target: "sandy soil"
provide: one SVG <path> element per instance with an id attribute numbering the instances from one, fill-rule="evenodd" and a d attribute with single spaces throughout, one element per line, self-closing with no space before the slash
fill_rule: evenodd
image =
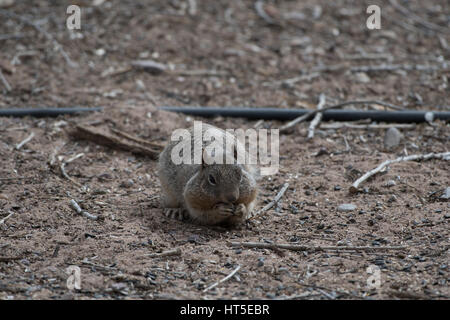
<path id="1" fill-rule="evenodd" d="M 284 183 L 290 186 L 277 206 L 246 224 L 234 229 L 201 226 L 166 219 L 159 204 L 160 189 L 155 160 L 71 137 L 70 133 L 77 124 L 119 129 L 141 139 L 164 144 L 173 129 L 191 126 L 193 118 L 157 110 L 162 105 L 250 106 L 255 107 L 314 108 L 320 93 L 326 94 L 329 103 L 360 99 L 378 99 L 409 109 L 449 110 L 449 83 L 450 35 L 407 18 L 388 1 L 299 1 L 266 1 L 265 10 L 272 24 L 256 13 L 253 1 L 197 1 L 197 13 L 191 15 L 186 1 L 149 1 L 142 5 L 132 1 L 107 1 L 96 7 L 88 0 L 78 1 L 82 10 L 82 30 L 72 33 L 65 27 L 67 1 L 38 1 L 32 6 L 18 0 L 6 10 L 32 21 L 53 36 L 78 66 L 73 69 L 42 33 L 14 18 L 0 19 L 0 69 L 12 88 L 8 93 L 1 83 L 0 108 L 31 107 L 104 106 L 104 112 L 54 118 L 0 118 L 0 220 L 6 218 L 0 225 L 0 299 L 325 299 L 449 299 L 449 202 L 441 196 L 450 183 L 449 161 L 400 162 L 362 185 L 365 191 L 352 196 L 347 190 L 354 180 L 383 161 L 407 154 L 449 151 L 450 131 L 448 123 L 422 124 L 401 131 L 404 137 L 393 151 L 383 148 L 385 129 L 319 128 L 313 140 L 305 139 L 308 123 L 300 124 L 292 133 L 280 135 L 280 173 L 261 179 L 258 209 L 273 199 Z M 345 250 L 299 251 L 229 247 L 230 241 L 297 244 L 311 246 L 404 246 L 402 250 Z M 429 2 L 414 0 L 402 4 L 433 24 L 449 27 L 450 4 L 445 0 Z M 168 71 L 156 74 L 129 67 L 132 60 L 153 59 L 183 73 Z M 382 9 L 382 29 L 366 29 L 367 5 L 378 4 Z M 218 118 L 206 120 L 221 128 L 251 128 L 257 121 Z M 353 72 L 355 66 L 377 66 L 385 64 L 394 65 L 427 66 L 424 71 L 405 67 L 390 71 Z M 81 290 L 68 291 L 66 269 L 73 264 L 81 268 Z M 69 204 L 71 198 L 100 219 L 94 221 L 76 213 Z M 369 265 L 380 269 L 380 288 L 368 287 Z M 316 71 L 319 75 L 287 86 L 280 81 Z M 204 289 L 232 272 L 240 264 L 236 276 L 205 293 Z M 180 248 L 181 255 L 149 258 L 148 254 Z M 83 155 L 64 166 L 72 182 L 61 174 L 60 164 L 81 153 Z M 338 205 L 352 203 L 357 208 L 347 212 L 338 211 Z M 14 147 L 33 132 L 35 137 L 18 150 Z M 278 128 L 281 122 L 265 121 L 263 127 Z M 196 70 L 207 70 L 216 74 L 193 75 Z M 12 39 L 1 39 L 1 35 L 12 35 Z"/>

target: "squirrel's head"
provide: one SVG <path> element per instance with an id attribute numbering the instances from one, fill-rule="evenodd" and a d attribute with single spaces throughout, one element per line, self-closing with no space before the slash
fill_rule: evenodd
<path id="1" fill-rule="evenodd" d="M 206 152 L 203 152 L 202 163 L 201 168 L 198 174 L 198 178 L 200 179 L 200 186 L 204 194 L 218 200 L 218 202 L 230 203 L 234 203 L 240 198 L 239 189 L 243 174 L 241 166 L 237 164 L 215 164 L 217 163 L 209 164 L 206 160 Z"/>

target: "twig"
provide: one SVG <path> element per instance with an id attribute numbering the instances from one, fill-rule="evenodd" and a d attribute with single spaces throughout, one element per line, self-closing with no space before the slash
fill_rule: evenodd
<path id="1" fill-rule="evenodd" d="M 320 126 L 321 129 L 339 129 L 343 128 L 360 129 L 386 129 L 390 128 L 409 129 L 413 129 L 417 127 L 416 124 L 373 124 L 375 123 L 367 124 L 359 124 L 347 123 L 343 122 L 345 123 L 339 123 L 323 124 L 323 122 Z"/>
<path id="2" fill-rule="evenodd" d="M 314 110 L 312 110 L 292 120 L 283 126 L 279 129 L 280 132 L 284 132 L 296 125 L 308 119 L 318 113 L 320 111 L 317 109 Z M 322 112 L 331 109 L 338 108 L 341 106 L 329 106 L 331 107 L 326 107 L 321 110 Z"/>
<path id="3" fill-rule="evenodd" d="M 263 123 L 264 125 L 264 120 L 260 119 L 262 120 L 257 121 L 254 125 L 253 128 L 257 129 L 261 127 L 262 127 Z"/>
<path id="4" fill-rule="evenodd" d="M 16 260 L 20 260 L 23 258 L 21 257 L 0 257 L 0 262 L 7 262 Z"/>
<path id="5" fill-rule="evenodd" d="M 348 105 L 363 104 L 376 104 L 380 105 L 396 110 L 404 110 L 403 108 L 396 106 L 386 102 L 375 100 L 356 100 L 352 101 L 348 101 L 325 107 L 320 110 L 316 109 L 304 114 L 304 115 L 300 116 L 284 125 L 284 126 L 280 127 L 280 132 L 284 132 L 296 125 L 304 121 L 317 114 L 319 111 L 322 112 L 332 109 L 340 108 Z"/>
<path id="6" fill-rule="evenodd" d="M 289 187 L 289 183 L 285 183 L 280 190 L 273 200 L 268 204 L 253 215 L 247 219 L 247 221 L 250 220 L 264 212 L 272 208 L 281 198 Z"/>
<path id="7" fill-rule="evenodd" d="M 448 44 L 446 39 L 444 37 L 440 36 L 438 36 L 440 43 L 441 47 L 445 50 L 449 50 L 450 48 Z"/>
<path id="8" fill-rule="evenodd" d="M 9 215 L 4 218 L 0 220 L 0 225 L 5 223 L 6 220 L 11 217 L 14 213 L 13 211 L 9 211 Z"/>
<path id="9" fill-rule="evenodd" d="M 404 108 L 394 105 L 393 104 L 377 100 L 351 100 L 353 101 L 348 101 L 344 102 L 334 105 L 334 107 L 341 107 L 349 105 L 362 104 L 370 104 L 379 105 L 395 110 L 402 111 L 406 110 Z"/>
<path id="10" fill-rule="evenodd" d="M 332 295 L 321 289 L 315 289 L 319 292 L 326 297 L 331 300 L 335 300 L 336 298 L 336 297 Z"/>
<path id="11" fill-rule="evenodd" d="M 73 68 L 78 66 L 78 64 L 72 61 L 69 56 L 60 44 L 56 40 L 52 35 L 35 23 L 30 20 L 20 16 L 16 14 L 6 10 L 0 9 L 0 14 L 9 18 L 12 18 L 20 21 L 23 23 L 32 27 L 36 30 L 44 35 L 47 40 L 50 40 L 54 45 L 57 50 L 59 50 L 68 65 Z"/>
<path id="12" fill-rule="evenodd" d="M 203 290 L 203 294 L 204 293 L 214 288 L 220 284 L 230 279 L 231 278 L 240 270 L 241 266 L 239 264 L 231 273 L 224 278 L 215 283 Z"/>
<path id="13" fill-rule="evenodd" d="M 440 65 L 434 65 L 412 64 L 386 64 L 372 65 L 348 66 L 348 64 L 342 64 L 319 66 L 313 67 L 309 72 L 341 72 L 345 71 L 356 72 L 367 72 L 394 71 L 398 70 L 413 71 L 421 71 L 425 72 L 432 71 L 449 71 L 448 63 L 444 62 Z"/>
<path id="14" fill-rule="evenodd" d="M 65 169 L 65 165 L 85 155 L 83 154 L 85 153 L 80 153 L 69 159 L 65 161 L 62 161 L 61 165 L 60 166 L 61 173 L 63 176 L 65 178 L 77 186 L 81 188 L 83 186 L 80 184 L 68 175 Z M 52 165 L 54 159 L 51 159 L 50 161 L 50 165 Z M 55 151 L 56 153 L 56 150 Z M 55 155 L 56 157 L 56 154 Z"/>
<path id="15" fill-rule="evenodd" d="M 403 291 L 405 292 L 394 290 L 390 290 L 387 292 L 390 296 L 394 296 L 399 298 L 408 299 L 412 299 L 417 300 L 421 299 L 424 300 L 428 300 L 433 297 L 428 297 L 424 295 L 415 293 L 413 292 Z"/>
<path id="16" fill-rule="evenodd" d="M 407 17 L 411 18 L 418 23 L 424 27 L 436 32 L 440 32 L 445 34 L 449 34 L 450 33 L 448 29 L 448 28 L 443 27 L 430 22 L 426 20 L 425 20 L 408 9 L 402 6 L 395 0 L 389 0 L 390 4 L 398 10 Z"/>
<path id="17" fill-rule="evenodd" d="M 195 16 L 197 13 L 197 5 L 196 0 L 188 0 L 188 6 L 189 4 L 188 12 L 190 16 Z"/>
<path id="18" fill-rule="evenodd" d="M 381 59 L 385 60 L 392 61 L 393 59 L 392 55 L 386 54 L 380 53 L 382 54 L 374 53 L 361 53 L 363 54 L 345 55 L 340 58 L 342 58 L 348 60 L 377 60 Z"/>
<path id="19" fill-rule="evenodd" d="M 112 266 L 106 266 L 94 263 L 88 260 L 88 258 L 84 258 L 81 263 L 85 265 L 93 266 L 94 267 L 99 270 L 111 272 L 115 270 L 116 268 Z M 70 265 L 76 265 L 76 263 L 67 263 Z"/>
<path id="20" fill-rule="evenodd" d="M 312 292 L 303 292 L 305 293 L 291 295 L 289 296 L 283 296 L 275 298 L 277 300 L 291 300 L 307 298 L 312 296 L 316 296 L 320 294 Z"/>
<path id="21" fill-rule="evenodd" d="M 344 151 L 348 152 L 352 149 L 351 148 L 349 144 L 345 135 L 342 135 L 344 141 L 346 146 L 346 150 Z"/>
<path id="22" fill-rule="evenodd" d="M 21 33 L 17 33 L 13 34 L 4 34 L 0 35 L 0 41 L 13 39 L 17 39 L 24 38 L 25 36 L 25 34 Z"/>
<path id="23" fill-rule="evenodd" d="M 68 175 L 65 169 L 65 164 L 67 163 L 63 161 L 60 166 L 61 173 L 63 176 L 65 178 L 74 184 L 79 187 L 82 187 L 82 185 L 80 184 Z"/>
<path id="24" fill-rule="evenodd" d="M 174 70 L 169 72 L 170 74 L 184 76 L 228 76 L 229 74 L 228 72 L 215 70 Z"/>
<path id="25" fill-rule="evenodd" d="M 255 5 L 255 9 L 258 15 L 269 24 L 275 24 L 275 21 L 265 12 L 264 7 L 264 2 L 262 1 L 256 1 Z"/>
<path id="26" fill-rule="evenodd" d="M 162 149 L 164 146 L 160 144 L 148 141 L 129 135 L 129 134 L 119 130 L 118 129 L 110 128 L 110 130 L 116 134 L 121 136 L 132 141 L 142 144 L 151 146 L 152 147 L 158 149 Z"/>
<path id="27" fill-rule="evenodd" d="M 0 181 L 6 181 L 17 180 L 30 179 L 35 178 L 34 176 L 26 177 L 20 177 L 22 176 L 18 177 L 4 178 L 0 178 Z"/>
<path id="28" fill-rule="evenodd" d="M 132 66 L 125 66 L 127 67 L 123 67 L 116 70 L 115 69 L 111 70 L 109 69 L 103 72 L 102 71 L 101 78 L 112 77 L 126 73 L 134 69 L 133 68 Z"/>
<path id="29" fill-rule="evenodd" d="M 392 71 L 401 70 L 410 71 L 414 70 L 421 71 L 439 71 L 437 70 L 447 71 L 450 69 L 445 66 L 428 65 L 424 65 L 416 64 L 418 65 L 403 64 L 399 64 L 395 65 L 391 64 L 381 64 L 379 65 L 364 65 L 351 67 L 350 70 L 352 72 L 369 72 L 388 71 Z"/>
<path id="30" fill-rule="evenodd" d="M 373 246 L 308 246 L 302 245 L 280 244 L 270 243 L 248 242 L 231 242 L 232 247 L 258 248 L 273 249 L 283 249 L 295 251 L 330 251 L 337 250 L 335 251 L 344 250 L 366 251 L 375 250 L 402 250 L 407 248 L 403 246 L 381 246 L 377 247 Z"/>
<path id="31" fill-rule="evenodd" d="M 0 79 L 5 87 L 5 88 L 7 92 L 10 92 L 12 89 L 6 78 L 4 76 L 1 70 L 1 67 L 0 70 Z"/>
<path id="32" fill-rule="evenodd" d="M 18 150 L 24 146 L 24 145 L 30 141 L 32 140 L 35 135 L 33 131 L 28 137 L 18 144 L 17 144 L 15 149 Z"/>
<path id="33" fill-rule="evenodd" d="M 151 149 L 145 146 L 134 143 L 131 143 L 123 141 L 117 137 L 107 134 L 96 129 L 91 127 L 85 126 L 77 125 L 74 131 L 70 133 L 77 138 L 89 140 L 98 144 L 118 149 L 129 151 L 133 153 L 150 156 L 151 158 L 155 159 L 158 157 L 160 150 Z"/>
<path id="34" fill-rule="evenodd" d="M 65 161 L 65 163 L 69 163 L 77 159 L 82 157 L 83 155 L 84 157 L 84 153 L 80 153 L 76 155 L 69 159 Z"/>
<path id="35" fill-rule="evenodd" d="M 316 72 L 312 72 L 314 73 L 311 73 L 295 77 L 278 81 L 268 82 L 263 83 L 263 86 L 283 85 L 289 87 L 294 85 L 295 83 L 303 81 L 309 81 L 315 78 L 320 76 L 320 73 Z"/>
<path id="36" fill-rule="evenodd" d="M 388 15 L 385 15 L 384 19 L 393 23 L 394 24 L 399 26 L 409 31 L 414 33 L 417 32 L 421 33 L 425 33 L 425 30 L 419 28 L 414 25 L 400 19 L 397 19 Z"/>
<path id="37" fill-rule="evenodd" d="M 314 136 L 314 131 L 316 127 L 320 122 L 322 118 L 322 112 L 317 112 L 313 120 L 312 120 L 308 129 L 308 132 L 307 139 L 312 139 Z M 316 109 L 318 110 L 318 111 L 323 109 L 324 105 L 325 105 L 326 99 L 325 95 L 322 92 L 319 97 L 319 102 Z"/>
<path id="38" fill-rule="evenodd" d="M 88 212 L 81 209 L 81 208 L 75 200 L 71 199 L 70 202 L 70 203 L 72 207 L 77 213 L 82 215 L 89 219 L 93 220 L 97 220 L 98 218 L 98 216 L 91 214 Z"/>
<path id="39" fill-rule="evenodd" d="M 401 157 L 397 158 L 393 160 L 388 160 L 382 163 L 374 169 L 369 171 L 355 181 L 349 189 L 350 193 L 354 193 L 358 192 L 359 185 L 370 177 L 383 170 L 387 166 L 391 164 L 400 162 L 409 161 L 426 160 L 435 158 L 436 159 L 450 160 L 450 152 L 445 152 L 443 153 L 438 153 L 420 154 Z"/>
<path id="40" fill-rule="evenodd" d="M 146 257 L 155 258 L 171 256 L 180 255 L 182 254 L 182 252 L 180 248 L 178 248 L 176 249 L 170 250 L 159 253 L 155 253 L 147 254 L 143 255 Z"/>

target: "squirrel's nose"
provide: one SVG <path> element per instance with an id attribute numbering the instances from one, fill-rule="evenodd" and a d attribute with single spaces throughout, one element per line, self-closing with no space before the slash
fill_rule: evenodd
<path id="1" fill-rule="evenodd" d="M 234 193 L 227 195 L 226 198 L 227 202 L 232 203 L 236 202 L 238 199 L 238 194 Z"/>

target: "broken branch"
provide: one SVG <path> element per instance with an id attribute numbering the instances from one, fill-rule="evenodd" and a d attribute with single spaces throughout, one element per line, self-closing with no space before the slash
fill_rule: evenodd
<path id="1" fill-rule="evenodd" d="M 319 98 L 319 102 L 316 109 L 318 110 L 313 120 L 312 120 L 308 129 L 308 132 L 307 139 L 312 139 L 314 136 L 314 131 L 316 127 L 320 122 L 322 118 L 322 112 L 319 111 L 322 110 L 325 104 L 326 100 L 326 98 L 324 94 L 322 93 Z"/>
<path id="2" fill-rule="evenodd" d="M 253 215 L 247 219 L 247 221 L 250 220 L 264 212 L 272 208 L 281 198 L 289 187 L 289 183 L 285 183 L 282 187 L 279 192 L 271 202 L 257 212 Z"/>
<path id="3" fill-rule="evenodd" d="M 149 156 L 153 159 L 157 158 L 161 150 L 152 149 L 145 146 L 134 143 L 124 141 L 117 137 L 100 131 L 94 128 L 89 127 L 85 126 L 77 125 L 74 131 L 70 133 L 76 137 L 82 139 L 89 140 L 95 143 L 113 148 L 129 151 L 136 154 L 145 155 Z"/>
<path id="4" fill-rule="evenodd" d="M 241 266 L 239 264 L 229 275 L 215 283 L 203 290 L 203 294 L 204 293 L 212 289 L 221 283 L 222 283 L 230 279 L 231 278 L 240 270 Z"/>
<path id="5" fill-rule="evenodd" d="M 6 91 L 9 92 L 12 90 L 12 89 L 9 83 L 5 77 L 4 76 L 1 70 L 1 67 L 0 69 L 0 79 L 5 87 Z"/>
<path id="6" fill-rule="evenodd" d="M 6 220 L 11 217 L 14 213 L 13 211 L 9 211 L 9 215 L 4 218 L 0 220 L 0 225 L 5 223 Z"/>
<path id="7" fill-rule="evenodd" d="M 72 61 L 67 53 L 63 48 L 62 46 L 52 35 L 42 28 L 37 24 L 28 19 L 18 15 L 9 11 L 0 9 L 0 14 L 9 18 L 21 21 L 23 23 L 32 27 L 39 32 L 45 36 L 45 38 L 53 43 L 55 47 L 61 54 L 66 61 L 69 66 L 73 68 L 78 66 L 78 64 Z"/>
<path id="8" fill-rule="evenodd" d="M 91 214 L 88 212 L 81 209 L 81 208 L 75 200 L 71 199 L 70 202 L 70 203 L 72 207 L 77 213 L 82 215 L 89 219 L 93 220 L 97 220 L 98 218 L 98 216 Z"/>
<path id="9" fill-rule="evenodd" d="M 164 252 L 158 253 L 154 253 L 144 255 L 147 257 L 154 258 L 165 257 L 170 256 L 181 255 L 182 252 L 180 248 L 176 248 L 178 249 L 169 250 Z"/>
<path id="10" fill-rule="evenodd" d="M 422 160 L 437 159 L 450 160 L 450 152 L 444 152 L 442 153 L 438 153 L 420 154 L 400 157 L 393 160 L 388 160 L 382 163 L 374 169 L 369 171 L 365 174 L 355 181 L 349 189 L 350 193 L 354 193 L 358 192 L 359 185 L 370 177 L 381 171 L 390 164 L 407 161 L 415 161 Z"/>
<path id="11" fill-rule="evenodd" d="M 370 246 L 308 246 L 302 245 L 280 244 L 270 243 L 248 242 L 231 242 L 232 247 L 258 248 L 273 249 L 283 249 L 295 251 L 315 251 L 352 250 L 359 251 L 382 250 L 402 250 L 407 248 L 403 246 L 382 246 L 378 247 Z"/>
<path id="12" fill-rule="evenodd" d="M 18 150 L 27 143 L 32 140 L 35 135 L 33 131 L 28 137 L 18 144 L 16 146 L 16 150 Z"/>

